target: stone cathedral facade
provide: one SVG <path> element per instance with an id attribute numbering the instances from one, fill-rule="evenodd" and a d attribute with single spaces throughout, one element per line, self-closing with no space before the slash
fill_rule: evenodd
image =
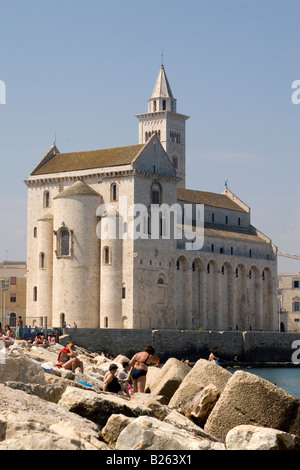
<path id="1" fill-rule="evenodd" d="M 54 144 L 30 174 L 26 184 L 28 189 L 27 272 L 27 316 L 39 318 L 48 316 L 48 325 L 61 326 L 63 322 L 83 328 L 180 329 L 278 331 L 277 298 L 277 251 L 270 239 L 251 225 L 250 208 L 227 188 L 221 194 L 186 189 L 186 123 L 188 117 L 177 112 L 177 103 L 172 93 L 165 70 L 162 65 L 152 95 L 148 102 L 148 112 L 136 115 L 139 125 L 139 144 L 98 150 L 61 153 Z M 191 207 L 191 215 L 198 207 L 202 207 L 202 245 L 197 249 L 188 249 L 183 237 L 178 237 L 188 224 L 195 231 L 194 215 L 189 218 L 183 216 L 186 207 Z M 163 206 L 169 208 L 182 208 L 182 212 L 168 219 L 160 211 L 157 233 L 154 237 L 150 208 Z M 126 211 L 124 207 L 148 209 L 138 212 Z"/>

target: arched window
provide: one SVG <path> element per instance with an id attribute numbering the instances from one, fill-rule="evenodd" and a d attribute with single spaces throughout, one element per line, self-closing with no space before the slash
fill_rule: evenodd
<path id="1" fill-rule="evenodd" d="M 63 224 L 59 229 L 57 232 L 54 232 L 57 237 L 57 242 L 56 244 L 57 248 L 55 252 L 58 258 L 59 257 L 70 257 L 72 253 L 72 244 L 73 232 L 70 230 Z"/>
<path id="2" fill-rule="evenodd" d="M 117 201 L 118 199 L 118 187 L 117 183 L 112 183 L 111 186 L 111 193 L 110 195 L 111 201 Z"/>
<path id="3" fill-rule="evenodd" d="M 159 183 L 153 183 L 152 187 L 151 188 L 151 204 L 161 204 L 162 196 L 162 192 L 161 187 Z"/>
<path id="4" fill-rule="evenodd" d="M 43 204 L 44 208 L 46 208 L 50 207 L 50 193 L 49 191 L 45 191 L 43 195 Z"/>
<path id="5" fill-rule="evenodd" d="M 33 291 L 33 301 L 36 302 L 37 300 L 37 286 L 34 286 Z"/>
<path id="6" fill-rule="evenodd" d="M 103 250 L 103 264 L 107 265 L 111 264 L 111 251 L 109 247 L 104 247 Z"/>
<path id="7" fill-rule="evenodd" d="M 40 253 L 39 265 L 40 269 L 45 269 L 45 255 L 42 251 L 42 253 Z"/>
<path id="8" fill-rule="evenodd" d="M 153 104 L 153 112 L 156 112 L 157 107 L 156 102 L 154 99 Z"/>
<path id="9" fill-rule="evenodd" d="M 61 256 L 69 256 L 70 254 L 70 234 L 69 230 L 65 229 L 61 231 L 60 236 L 60 252 Z"/>
<path id="10" fill-rule="evenodd" d="M 164 277 L 159 277 L 158 282 L 157 280 L 158 298 L 158 304 L 165 304 L 166 302 L 166 289 L 165 282 L 163 278 Z"/>
<path id="11" fill-rule="evenodd" d="M 17 318 L 16 313 L 10 313 L 9 324 L 10 327 L 16 327 L 16 320 Z"/>

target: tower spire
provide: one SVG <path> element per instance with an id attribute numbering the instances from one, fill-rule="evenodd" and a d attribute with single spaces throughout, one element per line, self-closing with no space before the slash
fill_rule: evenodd
<path id="1" fill-rule="evenodd" d="M 185 122 L 190 117 L 177 113 L 177 102 L 173 95 L 170 85 L 168 81 L 163 63 L 163 52 L 162 54 L 162 62 L 152 95 L 148 102 L 148 113 L 136 115 L 139 121 L 139 143 L 145 143 L 150 139 L 153 134 L 156 134 L 166 152 L 176 171 L 177 175 L 181 180 L 179 184 L 180 187 L 185 187 L 185 176 L 186 172 L 185 165 L 185 136 L 186 132 L 185 127 Z"/>

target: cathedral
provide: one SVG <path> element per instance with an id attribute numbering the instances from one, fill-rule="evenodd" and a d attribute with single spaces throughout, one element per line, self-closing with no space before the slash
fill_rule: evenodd
<path id="1" fill-rule="evenodd" d="M 59 327 L 65 322 L 71 325 L 75 322 L 79 328 L 147 329 L 166 329 L 278 331 L 277 284 L 277 250 L 270 239 L 251 224 L 250 208 L 226 187 L 220 194 L 186 188 L 186 123 L 189 117 L 177 112 L 177 101 L 174 97 L 163 65 L 161 66 L 152 96 L 148 101 L 148 112 L 137 115 L 140 142 L 134 145 L 87 151 L 61 153 L 54 144 L 32 171 L 25 183 L 28 189 L 27 254 L 27 298 L 26 315 L 37 320 L 47 316 L 48 326 Z"/>

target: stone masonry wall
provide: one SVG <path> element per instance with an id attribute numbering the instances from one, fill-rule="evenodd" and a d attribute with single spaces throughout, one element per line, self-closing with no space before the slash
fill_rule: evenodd
<path id="1" fill-rule="evenodd" d="M 92 352 L 105 352 L 116 356 L 121 354 L 131 358 L 133 354 L 144 349 L 148 345 L 152 345 L 156 350 L 162 362 L 173 356 L 179 359 L 188 358 L 192 363 L 201 358 L 207 359 L 212 348 L 218 347 L 218 355 L 221 361 L 232 361 L 236 355 L 241 362 L 292 362 L 292 354 L 297 350 L 291 346 L 295 340 L 300 341 L 300 334 L 292 333 L 230 332 L 205 332 L 178 330 L 129 330 L 107 329 L 79 329 L 75 330 L 65 330 L 68 334 L 61 338 L 61 343 L 65 344 L 68 339 L 72 339 L 76 345 L 83 347 Z"/>

